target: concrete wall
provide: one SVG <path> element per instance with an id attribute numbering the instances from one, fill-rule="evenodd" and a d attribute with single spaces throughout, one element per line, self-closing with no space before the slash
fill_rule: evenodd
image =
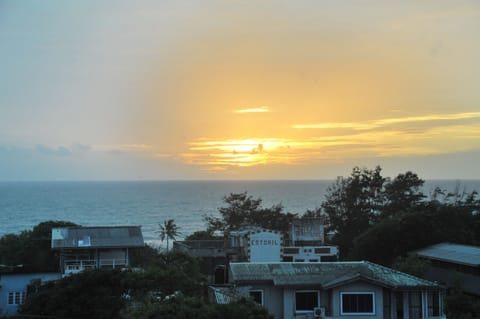
<path id="1" fill-rule="evenodd" d="M 263 290 L 263 299 L 264 305 L 268 310 L 270 314 L 274 315 L 274 319 L 282 318 L 283 310 L 283 291 L 280 287 L 276 287 L 271 285 L 251 285 L 250 290 Z"/>
<path id="2" fill-rule="evenodd" d="M 61 274 L 57 273 L 39 273 L 35 274 L 5 274 L 0 276 L 0 315 L 12 315 L 16 314 L 18 309 L 18 305 L 8 305 L 8 298 L 9 292 L 26 292 L 26 289 L 31 280 L 40 279 L 42 282 L 59 279 L 61 278 Z"/>

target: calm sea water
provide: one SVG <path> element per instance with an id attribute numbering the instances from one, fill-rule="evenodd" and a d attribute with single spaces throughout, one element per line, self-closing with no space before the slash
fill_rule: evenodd
<path id="1" fill-rule="evenodd" d="M 218 215 L 218 208 L 223 206 L 222 198 L 227 194 L 247 191 L 251 196 L 263 198 L 263 205 L 267 207 L 281 202 L 287 212 L 302 213 L 309 209 L 314 209 L 322 203 L 327 188 L 334 181 L 180 181 L 136 182 L 0 182 L 0 236 L 9 233 L 16 233 L 31 228 L 40 222 L 50 220 L 59 220 L 70 221 L 84 226 L 141 225 L 145 240 L 154 241 L 158 239 L 158 224 L 171 217 L 180 226 L 181 238 L 195 231 L 205 229 L 205 223 L 203 219 L 205 215 Z M 480 190 L 480 181 L 427 181 L 424 193 L 429 194 L 436 185 L 452 191 L 459 185 L 462 190 Z"/>

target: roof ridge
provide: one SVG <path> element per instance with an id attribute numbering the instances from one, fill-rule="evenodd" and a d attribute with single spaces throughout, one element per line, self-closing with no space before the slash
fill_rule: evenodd
<path id="1" fill-rule="evenodd" d="M 122 228 L 143 227 L 140 225 L 112 225 L 108 226 L 75 226 L 57 227 L 53 227 L 54 229 L 57 228 L 79 229 L 89 229 L 108 228 Z"/>
<path id="2" fill-rule="evenodd" d="M 363 261 L 366 263 L 382 269 L 397 273 L 397 274 L 401 274 L 413 279 L 418 280 L 429 283 L 433 284 L 438 285 L 437 283 L 433 282 L 417 276 L 404 272 L 401 271 L 394 268 L 387 267 L 383 265 L 378 264 L 368 261 Z"/>

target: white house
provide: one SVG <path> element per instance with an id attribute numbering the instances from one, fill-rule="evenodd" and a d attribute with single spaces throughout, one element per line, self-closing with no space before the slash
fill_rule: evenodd
<path id="1" fill-rule="evenodd" d="M 435 283 L 382 266 L 361 260 L 360 262 L 270 263 L 230 263 L 230 282 L 239 294 L 249 295 L 255 300 L 265 306 L 276 319 L 311 318 L 392 319 L 403 319 L 444 318 L 442 304 L 444 288 Z"/>
<path id="2" fill-rule="evenodd" d="M 62 274 L 58 273 L 34 273 L 32 274 L 4 274 L 0 275 L 0 316 L 8 316 L 17 314 L 19 305 L 23 303 L 26 297 L 27 291 L 27 287 L 31 282 L 33 280 L 37 280 L 43 282 L 60 279 Z"/>

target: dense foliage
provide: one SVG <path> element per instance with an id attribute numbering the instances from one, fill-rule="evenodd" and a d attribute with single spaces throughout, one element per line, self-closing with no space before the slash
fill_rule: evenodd
<path id="1" fill-rule="evenodd" d="M 454 289 L 450 294 L 446 296 L 445 303 L 445 313 L 448 319 L 475 319 L 480 318 L 480 298 L 465 294 L 461 289 Z"/>
<path id="2" fill-rule="evenodd" d="M 355 238 L 383 219 L 394 216 L 399 213 L 412 210 L 419 204 L 424 196 L 419 190 L 424 182 L 416 174 L 409 172 L 399 175 L 392 180 L 381 175 L 381 168 L 377 166 L 374 170 L 354 168 L 349 178 L 339 177 L 334 184 L 329 187 L 324 201 L 321 206 L 329 225 L 329 230 L 335 232 L 334 243 L 339 246 L 342 258 L 350 253 Z"/>
<path id="3" fill-rule="evenodd" d="M 51 315 L 68 318 L 98 318 L 100 319 L 115 318 L 126 302 L 123 296 L 135 282 L 132 277 L 119 271 L 107 270 L 96 270 L 94 271 L 87 271 L 74 275 L 66 277 L 61 280 L 54 282 L 52 281 L 43 286 L 31 286 L 27 292 L 29 296 L 26 301 L 21 307 L 21 314 L 44 315 Z"/>
<path id="4" fill-rule="evenodd" d="M 201 231 L 197 231 L 185 237 L 185 240 L 210 240 L 223 239 L 223 237 L 216 237 L 213 230 L 199 230 Z"/>
<path id="5" fill-rule="evenodd" d="M 283 212 L 283 207 L 279 204 L 268 208 L 262 207 L 262 200 L 259 198 L 254 198 L 246 192 L 241 193 L 233 193 L 223 199 L 227 206 L 219 208 L 220 217 L 206 216 L 205 219 L 208 225 L 208 231 L 220 230 L 225 231 L 235 230 L 243 226 L 257 226 L 262 228 L 283 231 L 287 231 L 290 223 L 298 215 Z"/>
<path id="6" fill-rule="evenodd" d="M 136 318 L 140 319 L 169 318 L 173 319 L 194 318 L 217 319 L 215 318 L 262 319 L 272 318 L 264 308 L 250 301 L 240 300 L 228 305 L 222 305 L 210 304 L 205 301 L 206 283 L 199 270 L 197 260 L 189 255 L 177 252 L 157 253 L 154 259 L 149 261 L 148 267 L 141 271 L 132 271 L 106 270 L 102 269 L 85 271 L 42 286 L 34 282 L 29 286 L 28 297 L 26 301 L 21 307 L 21 314 L 44 315 L 55 316 L 67 318 L 94 318 L 99 319 L 122 318 Z"/>
<path id="7" fill-rule="evenodd" d="M 429 263 L 419 258 L 407 254 L 413 251 L 439 242 L 451 242 L 463 244 L 480 245 L 480 202 L 477 191 L 467 193 L 458 186 L 453 192 L 445 191 L 437 187 L 429 198 L 420 190 L 424 182 L 411 172 L 400 174 L 392 180 L 382 177 L 380 166 L 373 170 L 354 168 L 351 175 L 346 178 L 340 177 L 328 190 L 325 201 L 322 205 L 322 213 L 326 215 L 329 228 L 334 234 L 333 243 L 339 245 L 342 259 L 367 260 L 393 267 L 405 272 L 421 276 L 429 269 Z M 447 318 L 460 319 L 480 318 L 480 299 L 463 294 L 460 288 L 445 297 Z"/>
<path id="8" fill-rule="evenodd" d="M 272 319 L 273 317 L 268 313 L 266 309 L 257 304 L 251 300 L 241 299 L 228 304 L 210 304 L 205 302 L 200 298 L 196 297 L 174 296 L 161 302 L 153 303 L 143 303 L 141 307 L 136 306 L 128 309 L 123 318 L 150 319 L 188 319 L 192 318 L 199 319 L 222 319 L 226 318 L 233 319 Z"/>
<path id="9" fill-rule="evenodd" d="M 0 238 L 0 264 L 10 266 L 18 266 L 14 268 L 16 272 L 51 272 L 58 271 L 59 265 L 59 260 L 51 248 L 51 229 L 57 227 L 76 226 L 72 223 L 63 221 L 47 221 L 37 225 L 31 230 L 22 231 L 20 234 L 6 234 Z M 0 273 L 4 272 L 13 271 L 12 267 L 0 267 Z"/>
<path id="10" fill-rule="evenodd" d="M 365 259 L 388 266 L 397 256 L 402 256 L 414 250 L 441 242 L 451 242 L 469 244 L 480 244 L 480 216 L 472 214 L 470 210 L 462 207 L 446 205 L 441 205 L 434 203 L 427 203 L 418 207 L 417 211 L 412 211 L 400 214 L 392 218 L 385 219 L 371 227 L 355 239 L 350 258 L 355 259 Z"/>

